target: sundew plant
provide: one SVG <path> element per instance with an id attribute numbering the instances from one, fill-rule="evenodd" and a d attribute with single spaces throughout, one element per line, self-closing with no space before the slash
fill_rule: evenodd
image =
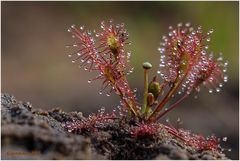
<path id="1" fill-rule="evenodd" d="M 72 35 L 75 40 L 74 44 L 66 46 L 76 48 L 75 52 L 67 55 L 72 58 L 72 63 L 76 63 L 81 68 L 87 71 L 94 72 L 97 74 L 94 78 L 88 80 L 88 84 L 94 81 L 102 81 L 102 86 L 99 90 L 99 94 L 106 93 L 107 97 L 113 92 L 120 96 L 119 112 L 113 111 L 113 114 L 104 114 L 104 109 L 102 109 L 96 114 L 91 115 L 85 120 L 68 123 L 66 126 L 69 132 L 81 132 L 83 129 L 88 130 L 92 130 L 96 129 L 96 124 L 100 122 L 103 123 L 123 116 L 135 121 L 137 126 L 132 129 L 131 133 L 133 137 L 146 134 L 153 135 L 158 132 L 158 120 L 170 111 L 177 107 L 185 99 L 190 95 L 196 95 L 201 89 L 205 87 L 209 93 L 220 92 L 224 82 L 227 82 L 228 78 L 226 74 L 228 62 L 223 60 L 221 52 L 216 59 L 213 54 L 208 52 L 208 43 L 213 30 L 209 30 L 207 33 L 203 33 L 201 25 L 194 29 L 189 23 L 184 24 L 180 23 L 175 27 L 170 26 L 168 35 L 163 36 L 158 49 L 160 62 L 158 63 L 159 68 L 155 75 L 149 76 L 148 71 L 152 69 L 152 64 L 148 62 L 143 63 L 144 87 L 143 100 L 138 100 L 136 96 L 136 90 L 131 88 L 127 79 L 127 75 L 133 72 L 133 67 L 129 66 L 131 53 L 125 50 L 125 46 L 130 44 L 129 36 L 124 24 L 114 24 L 111 19 L 107 24 L 102 20 L 99 30 L 90 31 L 85 30 L 83 26 L 79 27 L 72 25 L 68 30 Z M 173 128 L 164 125 L 164 128 L 171 134 L 200 149 L 219 149 L 215 135 L 206 139 L 199 135 L 192 134 L 186 131 Z M 180 94 L 180 97 L 173 97 Z"/>

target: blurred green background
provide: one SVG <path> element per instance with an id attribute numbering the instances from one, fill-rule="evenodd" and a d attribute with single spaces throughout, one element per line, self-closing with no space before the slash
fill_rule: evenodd
<path id="1" fill-rule="evenodd" d="M 124 22 L 129 33 L 132 45 L 127 47 L 128 51 L 132 51 L 131 65 L 135 67 L 135 72 L 128 77 L 132 88 L 138 87 L 138 91 L 139 101 L 142 97 L 141 95 L 143 88 L 143 73 L 141 67 L 142 62 L 148 61 L 155 65 L 150 75 L 155 76 L 159 60 L 159 54 L 157 50 L 162 35 L 167 34 L 169 25 L 175 26 L 179 22 L 190 22 L 194 27 L 201 25 L 205 31 L 213 28 L 215 31 L 209 44 L 209 51 L 213 51 L 217 54 L 221 51 L 225 59 L 229 60 L 229 66 L 228 70 L 229 80 L 223 87 L 223 92 L 219 93 L 209 94 L 206 90 L 202 90 L 197 100 L 191 97 L 186 100 L 174 111 L 173 111 L 160 121 L 163 122 L 166 118 L 170 118 L 172 124 L 176 124 L 177 117 L 180 117 L 183 122 L 183 127 L 197 133 L 202 133 L 205 135 L 215 134 L 219 137 L 228 136 L 228 141 L 221 144 L 227 148 L 232 148 L 231 152 L 226 152 L 231 159 L 238 159 L 239 131 L 239 73 L 238 68 L 239 54 L 238 42 L 239 28 L 239 13 L 238 2 L 207 2 L 1 2 L 2 24 L 1 38 L 2 40 L 2 47 L 1 51 L 2 55 L 2 92 L 6 92 L 14 95 L 17 99 L 31 102 L 35 108 L 50 109 L 58 106 L 66 111 L 82 111 L 86 115 L 97 110 L 100 106 L 105 106 L 109 111 L 119 103 L 118 97 L 114 95 L 108 97 L 97 94 L 100 88 L 101 82 L 95 82 L 90 85 L 86 82 L 96 74 L 82 71 L 74 63 L 73 65 L 67 56 L 69 52 L 64 46 L 73 42 L 73 40 L 67 30 L 72 24 L 79 25 L 84 25 L 91 30 L 98 28 L 101 20 L 108 20 L 113 17 L 115 23 L 119 23 Z"/>

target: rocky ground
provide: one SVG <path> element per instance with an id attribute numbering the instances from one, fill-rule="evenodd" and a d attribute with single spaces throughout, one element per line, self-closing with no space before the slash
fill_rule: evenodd
<path id="1" fill-rule="evenodd" d="M 207 150 L 205 151 L 196 151 L 186 146 L 168 134 L 163 132 L 158 137 L 142 138 L 133 138 L 126 134 L 126 133 L 121 126 L 125 126 L 125 123 L 118 120 L 113 121 L 111 124 L 107 124 L 96 130 L 80 135 L 77 133 L 71 133 L 63 126 L 67 122 L 71 122 L 84 119 L 81 112 L 74 112 L 68 113 L 64 112 L 59 109 L 54 109 L 50 111 L 45 111 L 37 109 L 34 109 L 30 103 L 18 101 L 12 96 L 7 94 L 2 94 L 1 99 L 1 118 L 2 155 L 2 159 L 159 159 L 227 159 L 224 154 Z"/>

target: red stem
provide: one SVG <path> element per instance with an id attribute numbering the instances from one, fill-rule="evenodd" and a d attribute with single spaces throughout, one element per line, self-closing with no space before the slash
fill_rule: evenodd
<path id="1" fill-rule="evenodd" d="M 136 116 L 139 117 L 140 116 L 136 107 L 136 106 L 131 106 L 127 100 L 125 99 L 124 98 L 124 94 L 123 93 L 117 84 L 116 82 L 115 86 L 120 95 L 120 97 L 128 107 L 131 112 Z M 136 104 L 135 103 L 131 98 L 132 103 L 134 103 L 134 105 Z"/>
<path id="2" fill-rule="evenodd" d="M 156 120 L 160 118 L 170 111 L 176 107 L 177 107 L 177 105 L 185 99 L 188 95 L 189 94 L 185 94 L 185 95 L 172 105 L 166 110 L 155 118 Z"/>
<path id="3" fill-rule="evenodd" d="M 177 86 L 172 87 L 169 91 L 168 93 L 162 101 L 157 107 L 150 117 L 148 119 L 149 121 L 153 121 L 156 120 L 156 116 L 161 110 L 164 106 L 170 99 L 172 95 L 176 92 L 176 89 L 177 91 L 180 85 L 181 85 L 188 73 L 189 69 L 188 68 L 185 74 L 181 80 L 175 85 Z M 157 118 L 159 118 L 158 116 Z"/>

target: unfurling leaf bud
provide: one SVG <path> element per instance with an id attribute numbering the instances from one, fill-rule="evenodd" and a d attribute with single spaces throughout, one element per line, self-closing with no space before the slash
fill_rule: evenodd
<path id="1" fill-rule="evenodd" d="M 152 64 L 148 62 L 144 62 L 143 64 L 143 68 L 146 69 L 151 69 L 152 68 Z"/>
<path id="2" fill-rule="evenodd" d="M 154 104 L 155 100 L 154 95 L 152 93 L 148 93 L 147 98 L 147 102 L 148 106 L 150 106 Z"/>
<path id="3" fill-rule="evenodd" d="M 148 93 L 152 93 L 154 96 L 155 101 L 157 99 L 159 95 L 161 90 L 161 86 L 160 85 L 156 80 L 156 75 L 151 82 L 149 84 L 148 89 Z"/>
<path id="4" fill-rule="evenodd" d="M 117 36 L 112 33 L 111 32 L 107 38 L 107 43 L 115 58 L 116 61 L 117 59 L 117 58 L 120 46 L 121 45 L 119 41 Z"/>

